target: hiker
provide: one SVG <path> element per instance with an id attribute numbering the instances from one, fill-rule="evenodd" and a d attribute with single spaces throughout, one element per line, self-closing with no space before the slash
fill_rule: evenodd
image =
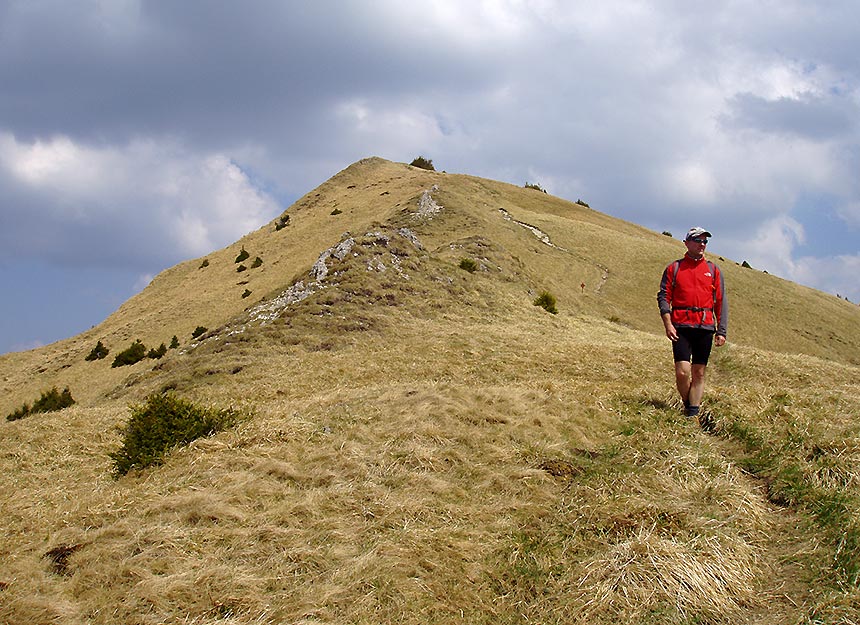
<path id="1" fill-rule="evenodd" d="M 705 259 L 704 254 L 711 233 L 700 227 L 693 227 L 687 233 L 684 241 L 687 251 L 683 258 L 669 264 L 663 272 L 657 299 L 666 335 L 672 342 L 675 369 L 676 385 L 684 404 L 686 417 L 697 418 L 704 427 L 710 415 L 700 415 L 700 406 L 704 391 L 705 373 L 712 346 L 720 347 L 726 343 L 728 319 L 728 305 L 722 273 L 717 265 Z"/>

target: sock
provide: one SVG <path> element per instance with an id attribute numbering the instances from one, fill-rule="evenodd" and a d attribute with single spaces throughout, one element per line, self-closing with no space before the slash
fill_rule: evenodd
<path id="1" fill-rule="evenodd" d="M 686 416 L 690 417 L 694 417 L 698 416 L 700 408 L 700 406 L 693 406 L 691 405 L 686 407 Z"/>

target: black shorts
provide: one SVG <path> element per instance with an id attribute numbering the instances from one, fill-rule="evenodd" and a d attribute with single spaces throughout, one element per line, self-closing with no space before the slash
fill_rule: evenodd
<path id="1" fill-rule="evenodd" d="M 680 362 L 684 361 L 696 364 L 707 365 L 713 343 L 715 331 L 697 328 L 681 327 L 676 327 L 678 335 L 678 340 L 673 343 L 673 353 L 675 362 Z"/>

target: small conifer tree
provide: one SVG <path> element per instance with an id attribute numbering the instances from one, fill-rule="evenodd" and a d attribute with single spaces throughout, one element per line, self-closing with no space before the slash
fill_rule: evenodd
<path id="1" fill-rule="evenodd" d="M 151 359 L 159 359 L 165 355 L 167 351 L 167 346 L 163 343 L 157 348 L 150 349 L 146 356 Z"/>
<path id="2" fill-rule="evenodd" d="M 102 359 L 106 357 L 109 353 L 109 349 L 103 345 L 103 343 L 99 340 L 96 345 L 92 350 L 85 358 L 86 361 L 93 361 Z"/>
<path id="3" fill-rule="evenodd" d="M 421 168 L 426 170 L 435 171 L 432 161 L 432 159 L 428 159 L 422 156 L 417 156 L 409 165 L 416 167 Z"/>
<path id="4" fill-rule="evenodd" d="M 72 396 L 68 386 L 61 392 L 55 387 L 50 390 L 42 393 L 38 399 L 31 406 L 25 403 L 22 407 L 10 414 L 6 417 L 8 421 L 14 421 L 35 413 L 42 413 L 58 411 L 76 403 Z"/>
<path id="5" fill-rule="evenodd" d="M 147 354 L 146 346 L 138 339 L 129 346 L 128 348 L 117 354 L 112 364 L 112 368 L 129 365 L 132 365 L 144 359 Z"/>

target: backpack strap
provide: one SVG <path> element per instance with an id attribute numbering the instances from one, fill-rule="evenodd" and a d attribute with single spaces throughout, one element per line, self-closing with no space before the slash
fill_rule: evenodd
<path id="1" fill-rule="evenodd" d="M 679 260 L 674 261 L 672 265 L 673 265 L 672 278 L 672 285 L 673 293 L 677 280 L 677 274 L 679 270 L 682 259 L 677 259 Z"/>

